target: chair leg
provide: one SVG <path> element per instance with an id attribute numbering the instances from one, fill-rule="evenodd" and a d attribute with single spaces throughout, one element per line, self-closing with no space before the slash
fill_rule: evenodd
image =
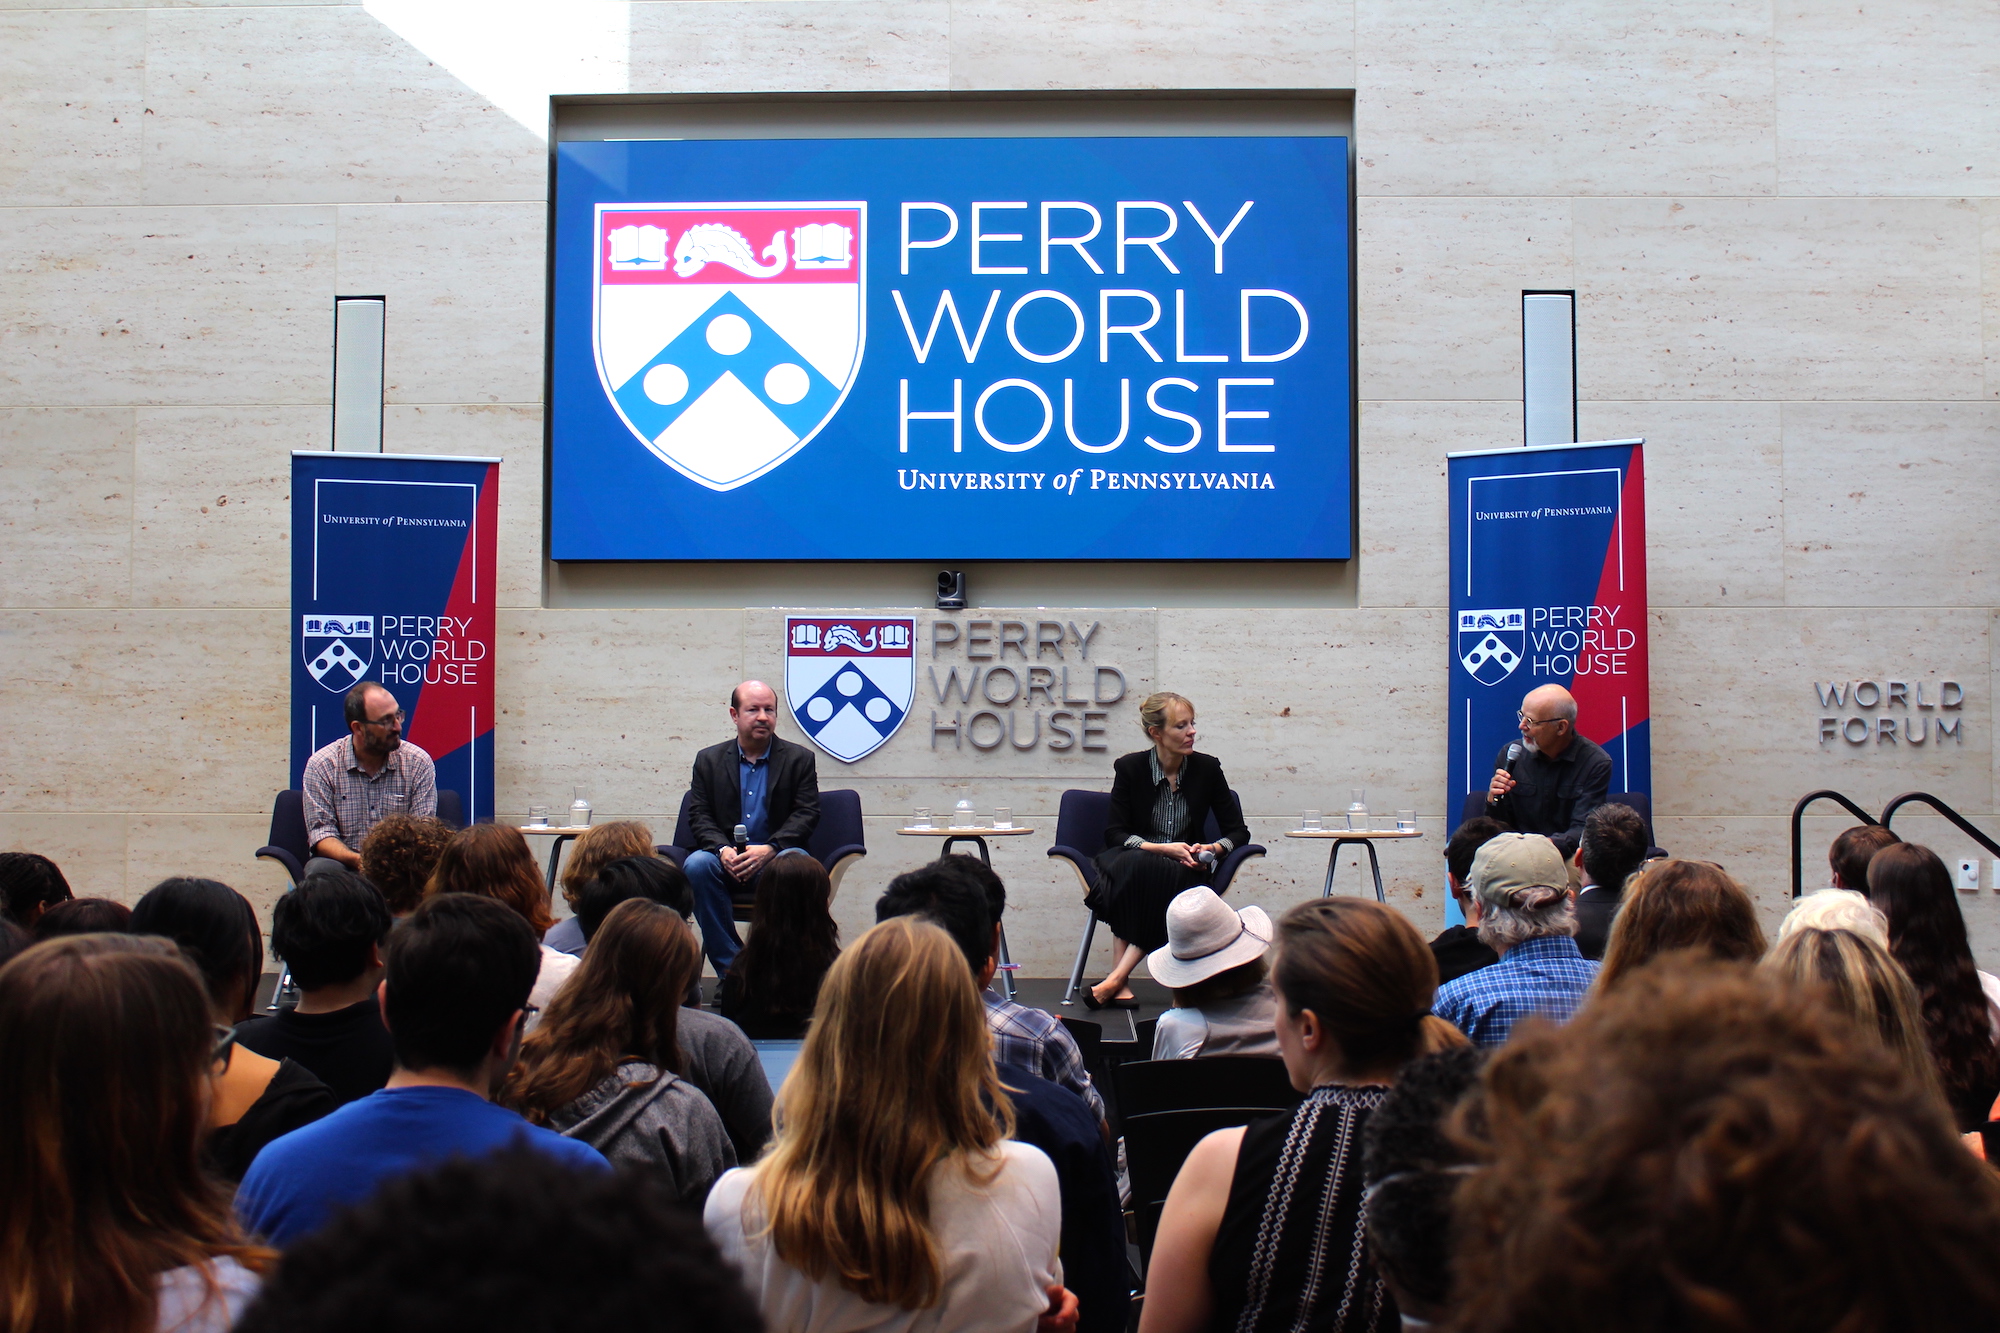
<path id="1" fill-rule="evenodd" d="M 1076 993 L 1080 986 L 1098 920 L 1095 911 L 1090 911 L 1064 994 L 1060 1003 L 1065 1006 L 1072 1004 Z"/>
<path id="2" fill-rule="evenodd" d="M 1004 924 L 1001 924 L 998 937 L 999 951 L 998 965 L 996 969 L 1002 984 L 1003 997 L 1011 1001 L 1016 998 L 1015 967 L 1011 959 Z"/>

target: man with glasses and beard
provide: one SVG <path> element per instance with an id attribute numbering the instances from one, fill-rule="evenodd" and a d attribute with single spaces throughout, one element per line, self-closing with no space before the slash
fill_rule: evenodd
<path id="1" fill-rule="evenodd" d="M 1496 771 L 1488 791 L 1487 814 L 1519 832 L 1549 836 L 1566 859 L 1576 852 L 1587 816 L 1606 801 L 1613 764 L 1605 750 L 1576 731 L 1577 703 L 1565 688 L 1551 683 L 1528 692 L 1517 715 L 1521 739 L 1504 746 L 1496 758 Z"/>
<path id="2" fill-rule="evenodd" d="M 434 766 L 430 754 L 401 738 L 405 715 L 392 694 L 377 682 L 361 682 L 345 693 L 344 714 L 350 733 L 315 752 L 304 772 L 304 810 L 308 845 L 315 856 L 303 869 L 306 876 L 319 869 L 359 870 L 361 845 L 373 825 L 389 815 L 435 816 L 437 803 Z"/>

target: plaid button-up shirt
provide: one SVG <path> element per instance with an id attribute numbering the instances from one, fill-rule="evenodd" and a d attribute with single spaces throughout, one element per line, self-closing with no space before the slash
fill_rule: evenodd
<path id="1" fill-rule="evenodd" d="M 359 764 L 350 735 L 319 749 L 309 760 L 304 772 L 304 810 L 309 850 L 328 837 L 338 838 L 347 848 L 358 852 L 367 834 L 380 819 L 394 812 L 426 817 L 435 816 L 437 804 L 433 759 L 422 749 L 405 740 L 388 758 L 381 771 L 371 777 Z M 400 810 L 389 797 L 402 797 Z"/>
<path id="2" fill-rule="evenodd" d="M 1106 1108 L 1083 1063 L 1079 1047 L 1060 1021 L 1045 1011 L 1011 1002 L 990 988 L 982 994 L 993 1039 L 996 1063 L 1024 1066 L 1052 1082 L 1060 1084 L 1081 1096 L 1100 1120 L 1106 1119 Z"/>
<path id="3" fill-rule="evenodd" d="M 1600 964 L 1582 957 L 1573 939 L 1565 936 L 1538 936 L 1512 948 L 1496 963 L 1456 978 L 1438 989 L 1432 1012 L 1457 1026 L 1476 1046 L 1491 1048 L 1505 1044 L 1515 1024 L 1528 1016 L 1542 1016 L 1561 1024 L 1573 1016 L 1597 974 Z"/>

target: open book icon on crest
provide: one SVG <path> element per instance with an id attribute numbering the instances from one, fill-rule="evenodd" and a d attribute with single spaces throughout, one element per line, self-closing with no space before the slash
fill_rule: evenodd
<path id="1" fill-rule="evenodd" d="M 810 223 L 795 229 L 793 233 L 794 267 L 798 268 L 845 269 L 852 264 L 852 230 L 837 223 Z"/>

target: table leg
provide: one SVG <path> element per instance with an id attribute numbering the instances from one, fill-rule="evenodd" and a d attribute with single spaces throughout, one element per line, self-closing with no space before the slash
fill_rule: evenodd
<path id="1" fill-rule="evenodd" d="M 939 859 L 941 860 L 952 854 L 951 849 L 956 843 L 969 842 L 976 846 L 982 862 L 990 868 L 991 863 L 989 848 L 983 837 L 970 835 L 948 837 L 944 839 Z"/>
<path id="2" fill-rule="evenodd" d="M 556 888 L 562 847 L 567 842 L 573 839 L 574 835 L 558 835 L 553 837 L 546 875 L 548 888 L 552 898 Z"/>
<path id="3" fill-rule="evenodd" d="M 1386 903 L 1384 889 L 1379 869 L 1379 863 L 1373 841 L 1369 839 L 1362 844 L 1366 847 L 1378 903 Z"/>
<path id="4" fill-rule="evenodd" d="M 1342 840 L 1335 840 L 1330 851 L 1329 860 L 1321 897 L 1330 897 L 1333 885 L 1334 875 L 1337 864 L 1338 852 L 1343 844 Z"/>

